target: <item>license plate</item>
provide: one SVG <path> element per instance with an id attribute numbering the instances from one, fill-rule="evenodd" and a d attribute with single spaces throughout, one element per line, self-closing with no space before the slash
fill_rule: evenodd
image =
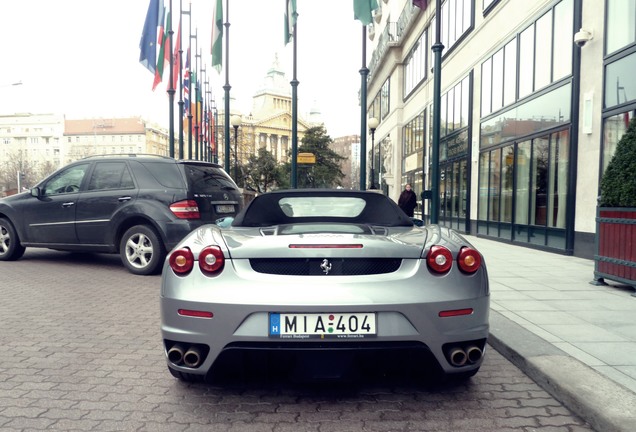
<path id="1" fill-rule="evenodd" d="M 362 338 L 376 335 L 376 313 L 355 313 L 295 314 L 271 313 L 269 317 L 269 337 L 302 339 L 313 338 Z"/>
<path id="2" fill-rule="evenodd" d="M 218 214 L 227 213 L 233 213 L 234 211 L 234 205 L 216 205 L 216 211 Z"/>

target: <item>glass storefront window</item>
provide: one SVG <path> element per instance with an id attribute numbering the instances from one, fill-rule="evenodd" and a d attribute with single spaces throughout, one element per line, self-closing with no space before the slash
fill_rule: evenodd
<path id="1" fill-rule="evenodd" d="M 549 172 L 548 211 L 548 216 L 547 225 L 550 227 L 561 228 L 565 228 L 568 182 L 569 160 L 569 135 L 567 131 L 562 131 L 558 133 L 552 134 L 551 139 Z"/>
<path id="2" fill-rule="evenodd" d="M 491 155 L 489 169 L 490 176 L 489 183 L 489 208 L 488 221 L 499 221 L 500 190 L 500 177 L 501 155 L 501 149 L 491 151 Z"/>
<path id="3" fill-rule="evenodd" d="M 517 149 L 516 176 L 516 195 L 515 218 L 515 223 L 522 225 L 527 225 L 528 223 L 529 186 L 530 182 L 530 167 L 531 141 L 525 141 L 518 144 Z"/>
<path id="4" fill-rule="evenodd" d="M 501 221 L 511 223 L 512 221 L 513 184 L 514 166 L 514 146 L 512 145 L 503 148 L 502 170 L 501 177 L 502 181 L 501 188 Z"/>
<path id="5" fill-rule="evenodd" d="M 490 152 L 482 152 L 479 157 L 479 184 L 478 207 L 478 220 L 487 221 L 488 199 L 489 160 Z"/>
<path id="6" fill-rule="evenodd" d="M 532 157 L 531 196 L 531 217 L 530 224 L 545 226 L 547 219 L 547 198 L 549 151 L 549 143 L 548 138 L 539 138 L 534 140 Z"/>

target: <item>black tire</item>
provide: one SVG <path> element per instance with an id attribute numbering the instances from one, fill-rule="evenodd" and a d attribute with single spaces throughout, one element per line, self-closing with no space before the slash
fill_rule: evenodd
<path id="1" fill-rule="evenodd" d="M 11 261 L 16 260 L 22 257 L 25 251 L 25 247 L 21 246 L 19 237 L 12 223 L 7 218 L 0 218 L 0 261 Z"/>
<path id="2" fill-rule="evenodd" d="M 120 241 L 120 255 L 123 265 L 132 273 L 138 275 L 148 275 L 160 273 L 166 254 L 165 247 L 158 234 L 150 227 L 143 225 L 136 225 L 126 231 Z"/>
<path id="3" fill-rule="evenodd" d="M 183 382 L 196 383 L 205 382 L 205 375 L 200 375 L 181 372 L 168 367 L 168 369 L 173 376 Z"/>

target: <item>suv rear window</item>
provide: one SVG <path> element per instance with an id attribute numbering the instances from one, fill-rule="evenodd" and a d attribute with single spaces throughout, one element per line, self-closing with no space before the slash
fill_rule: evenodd
<path id="1" fill-rule="evenodd" d="M 176 164 L 172 163 L 158 162 L 143 162 L 143 164 L 150 172 L 155 179 L 163 186 L 167 188 L 183 188 L 184 186 L 183 181 L 178 168 Z"/>
<path id="2" fill-rule="evenodd" d="M 199 165 L 191 165 L 185 164 L 184 168 L 189 187 L 194 194 L 208 194 L 211 192 L 218 192 L 219 189 L 236 191 L 236 187 L 230 177 L 221 169 L 213 166 Z"/>

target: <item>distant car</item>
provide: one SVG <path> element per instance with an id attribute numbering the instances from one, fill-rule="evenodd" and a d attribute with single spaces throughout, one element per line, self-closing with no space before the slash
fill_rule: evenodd
<path id="1" fill-rule="evenodd" d="M 415 370 L 429 372 L 424 359 L 438 368 L 434 376 L 466 378 L 475 374 L 481 366 L 489 330 L 489 286 L 486 266 L 482 255 L 457 232 L 435 225 L 419 227 L 387 196 L 369 191 L 299 189 L 265 193 L 254 198 L 229 226 L 205 225 L 190 233 L 168 256 L 162 273 L 161 304 L 161 328 L 167 365 L 173 376 L 186 381 L 203 380 L 244 364 L 275 365 L 284 370 L 299 368 L 315 376 L 342 377 L 349 371 L 372 366 L 381 358 L 396 364 L 415 361 Z"/>
<path id="2" fill-rule="evenodd" d="M 0 199 L 0 260 L 7 261 L 19 259 L 27 247 L 41 247 L 67 251 L 120 253 L 123 264 L 130 272 L 140 275 L 154 274 L 161 270 L 167 252 L 195 228 L 223 217 L 235 216 L 242 208 L 242 198 L 238 187 L 218 164 L 148 155 L 115 155 L 89 157 L 72 163 L 54 173 L 27 192 Z"/>

